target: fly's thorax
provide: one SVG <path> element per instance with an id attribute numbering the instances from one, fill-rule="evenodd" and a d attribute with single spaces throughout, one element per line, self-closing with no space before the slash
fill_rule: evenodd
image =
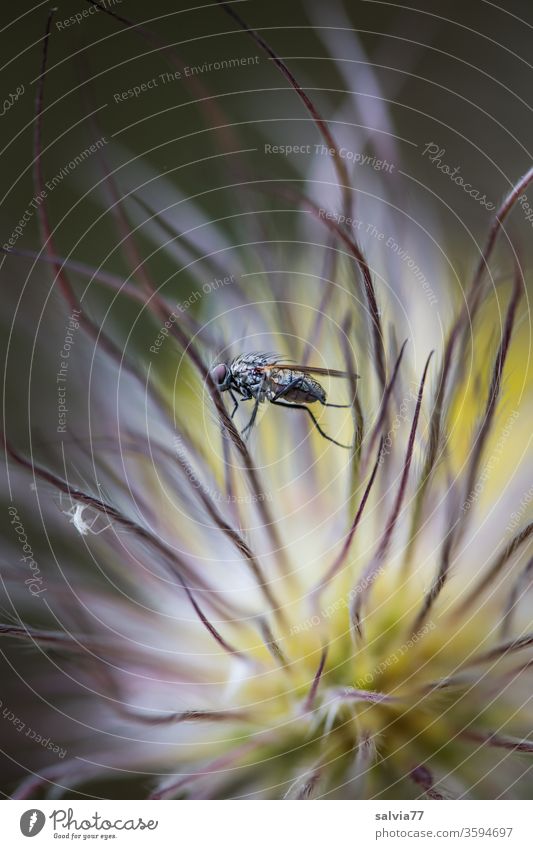
<path id="1" fill-rule="evenodd" d="M 273 358 L 269 355 L 257 353 L 240 354 L 232 360 L 230 367 L 232 372 L 245 374 L 253 372 L 255 369 L 264 367 L 273 364 Z"/>
<path id="2" fill-rule="evenodd" d="M 257 361 L 248 355 L 244 355 L 236 358 L 231 363 L 230 368 L 234 385 L 241 394 L 246 397 L 257 397 L 263 387 L 264 379 L 264 375 L 256 370 L 257 365 Z"/>
<path id="3" fill-rule="evenodd" d="M 231 372 L 233 381 L 239 392 L 245 396 L 258 397 L 261 402 L 268 396 L 268 373 L 264 370 L 272 361 L 271 356 L 255 353 L 241 354 L 234 358 L 230 365 Z"/>

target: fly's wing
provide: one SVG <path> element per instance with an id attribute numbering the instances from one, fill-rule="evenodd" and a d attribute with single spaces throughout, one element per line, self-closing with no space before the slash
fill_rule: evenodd
<path id="1" fill-rule="evenodd" d="M 318 367 L 301 365 L 294 363 L 287 363 L 277 362 L 274 364 L 266 365 L 258 368 L 259 371 L 264 371 L 272 369 L 273 365 L 277 369 L 289 369 L 296 372 L 301 372 L 305 374 L 312 374 L 327 376 L 335 378 L 359 378 L 358 374 L 352 372 Z"/>

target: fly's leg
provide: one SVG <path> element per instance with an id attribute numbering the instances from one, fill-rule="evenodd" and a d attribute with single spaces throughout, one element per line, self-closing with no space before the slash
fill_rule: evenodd
<path id="1" fill-rule="evenodd" d="M 304 378 L 299 377 L 294 379 L 286 386 L 281 389 L 277 392 L 272 400 L 274 401 L 282 397 L 287 394 L 294 389 L 300 388 Z M 323 406 L 327 407 L 349 409 L 352 405 L 350 404 L 346 405 L 334 404 L 327 402 L 321 402 Z"/>
<path id="2" fill-rule="evenodd" d="M 242 435 L 245 436 L 250 431 L 254 424 L 257 414 L 261 398 L 263 388 L 266 382 L 266 378 L 263 379 L 258 389 L 253 410 L 249 421 L 242 431 Z M 246 439 L 249 437 L 245 437 L 245 441 Z"/>
<path id="3" fill-rule="evenodd" d="M 325 433 L 320 426 L 315 416 L 309 407 L 303 404 L 291 403 L 274 399 L 271 402 L 272 404 L 285 407 L 289 409 L 300 409 L 306 411 L 311 418 L 315 427 L 324 438 L 336 445 L 347 450 L 351 450 L 352 446 L 350 445 L 345 445 L 337 441 Z M 294 389 L 294 386 L 290 387 Z M 288 386 L 285 391 L 289 388 Z M 278 393 L 278 398 L 280 393 Z"/>
<path id="4" fill-rule="evenodd" d="M 301 387 L 303 381 L 303 377 L 298 377 L 293 379 L 290 383 L 278 390 L 271 400 L 273 404 L 280 398 L 284 396 L 293 390 Z"/>
<path id="5" fill-rule="evenodd" d="M 335 408 L 339 408 L 346 409 L 351 408 L 352 404 L 342 405 L 338 404 L 334 404 L 327 402 L 321 402 L 323 406 L 328 407 Z"/>
<path id="6" fill-rule="evenodd" d="M 241 432 L 243 436 L 245 436 L 245 440 L 249 437 L 244 435 L 248 434 L 249 436 L 249 432 L 253 426 L 257 415 L 259 404 L 260 403 L 259 398 L 256 398 L 252 414 L 249 421 L 246 425 Z"/>
<path id="7" fill-rule="evenodd" d="M 229 392 L 233 402 L 234 402 L 234 407 L 230 417 L 233 419 L 239 405 L 239 403 L 234 394 L 232 390 L 230 388 Z"/>

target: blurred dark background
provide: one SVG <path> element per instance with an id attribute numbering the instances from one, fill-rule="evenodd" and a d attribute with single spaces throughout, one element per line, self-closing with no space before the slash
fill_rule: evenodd
<path id="1" fill-rule="evenodd" d="M 443 161 L 459 169 L 470 183 L 495 204 L 530 163 L 533 10 L 528 0 L 511 0 L 502 5 L 481 0 L 431 0 L 408 8 L 400 3 L 352 0 L 342 3 L 242 0 L 234 6 L 286 60 L 326 118 L 332 119 L 347 96 L 344 72 L 350 74 L 362 108 L 352 110 L 352 120 L 362 124 L 374 115 L 375 83 L 397 137 L 404 170 L 413 176 L 410 193 L 417 194 L 417 180 L 437 193 L 435 212 L 443 218 L 449 240 L 470 242 L 469 230 L 477 237 L 488 224 L 488 211 L 461 191 L 420 154 L 429 141 L 445 150 Z M 164 52 L 102 12 L 88 14 L 81 22 L 65 23 L 69 17 L 91 10 L 90 4 L 77 0 L 59 3 L 49 44 L 49 70 L 46 80 L 43 152 L 45 177 L 51 177 L 88 144 L 103 135 L 121 146 L 122 153 L 142 157 L 152 170 L 162 172 L 220 151 L 220 132 L 204 132 L 219 117 L 248 122 L 237 131 L 244 147 L 253 147 L 265 134 L 279 137 L 283 119 L 307 116 L 306 110 L 272 63 L 216 2 L 187 11 L 188 4 L 162 0 L 148 5 L 138 0 L 108 0 L 108 9 L 143 24 L 162 44 L 176 44 L 171 61 L 183 68 L 235 57 L 259 57 L 257 64 L 201 72 L 163 85 L 158 75 L 171 70 Z M 35 83 L 41 61 L 42 41 L 49 3 L 23 3 L 4 7 L 2 90 L 6 98 L 22 84 L 26 93 L 2 116 L 1 231 L 9 236 L 34 194 L 31 173 Z M 94 160 L 54 190 L 48 201 L 54 224 L 69 210 L 83 183 L 88 188 L 98 164 Z M 96 189 L 61 226 L 58 236 L 63 249 L 70 247 L 87 226 L 84 213 L 100 209 Z M 109 228 L 96 226 L 77 248 L 77 256 L 97 264 L 113 245 Z M 176 171 L 174 177 L 185 191 L 211 185 L 220 165 L 216 161 Z M 273 162 L 258 153 L 248 155 L 249 169 L 258 175 L 273 170 Z M 116 102 L 116 95 L 156 78 L 158 84 L 136 97 Z M 38 244 L 34 218 L 27 226 L 16 247 L 31 248 Z M 209 116 L 201 104 L 186 105 L 204 94 L 224 112 Z M 202 206 L 213 212 L 226 200 L 215 194 L 201 199 Z M 531 225 L 519 219 L 516 224 L 527 242 Z M 316 130 L 306 125 L 303 139 L 319 141 Z M 345 30 L 351 26 L 359 42 L 359 54 Z M 326 60 L 333 44 L 335 53 L 338 63 Z M 206 90 L 191 89 L 191 80 Z M 314 25 L 324 26 L 321 38 Z M 275 162 L 280 170 L 291 163 Z M 127 166 L 120 174 L 127 179 Z"/>

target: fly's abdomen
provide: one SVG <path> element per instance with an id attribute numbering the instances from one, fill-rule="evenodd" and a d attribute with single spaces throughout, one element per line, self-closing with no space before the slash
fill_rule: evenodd
<path id="1" fill-rule="evenodd" d="M 276 374 L 271 374 L 271 380 L 276 388 L 276 392 L 287 387 L 287 390 L 282 396 L 283 400 L 294 403 L 310 404 L 316 402 L 325 403 L 326 399 L 326 394 L 322 386 L 315 380 L 307 375 L 295 371 L 281 370 Z M 289 390 L 288 387 L 292 384 L 294 384 Z"/>

